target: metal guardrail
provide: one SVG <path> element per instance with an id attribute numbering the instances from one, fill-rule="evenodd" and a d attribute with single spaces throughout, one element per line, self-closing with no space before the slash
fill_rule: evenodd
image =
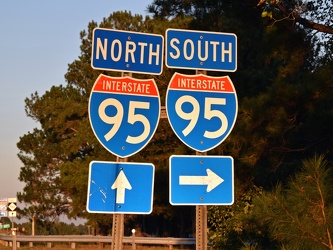
<path id="1" fill-rule="evenodd" d="M 71 244 L 71 248 L 75 249 L 76 245 L 75 243 L 111 243 L 113 237 L 109 236 L 102 236 L 80 235 L 51 235 L 47 236 L 41 235 L 37 235 L 33 236 L 29 235 L 16 235 L 16 241 L 19 245 L 20 242 L 39 243 L 44 242 L 44 243 L 67 242 Z M 123 244 L 133 244 L 137 245 L 141 244 L 150 245 L 164 245 L 169 246 L 172 250 L 172 246 L 179 245 L 196 245 L 196 238 L 183 238 L 161 237 L 149 237 L 123 236 Z M 13 236 L 11 235 L 0 234 L 0 242 L 13 242 Z M 49 248 L 52 245 L 48 244 Z"/>

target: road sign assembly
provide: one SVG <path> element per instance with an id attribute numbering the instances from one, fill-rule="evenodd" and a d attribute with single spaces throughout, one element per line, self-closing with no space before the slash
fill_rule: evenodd
<path id="1" fill-rule="evenodd" d="M 163 65 L 164 40 L 163 36 L 154 34 L 125 31 L 99 28 L 95 28 L 93 31 L 92 56 L 91 64 L 94 69 L 122 71 L 137 73 L 141 73 L 154 74 L 158 75 L 162 73 Z"/>
<path id="2" fill-rule="evenodd" d="M 94 161 L 90 163 L 87 204 L 87 211 L 91 213 L 108 213 L 115 214 L 119 213 L 126 214 L 148 214 L 152 213 L 153 199 L 154 173 L 154 165 L 146 163 L 112 162 Z"/>
<path id="3" fill-rule="evenodd" d="M 110 152 L 117 156 L 117 162 L 91 161 L 89 168 L 87 203 L 87 212 L 114 214 L 113 220 L 112 249 L 119 249 L 122 244 L 123 230 L 123 214 L 148 214 L 152 212 L 153 204 L 154 174 L 154 165 L 147 163 L 131 163 L 124 159 L 138 152 L 146 146 L 156 131 L 160 117 L 161 108 L 159 92 L 154 79 L 143 80 L 126 76 L 112 77 L 101 74 L 95 82 L 90 95 L 88 111 L 91 127 L 99 142 Z M 238 109 L 237 95 L 231 79 L 227 76 L 214 77 L 201 74 L 195 75 L 184 75 L 176 72 L 170 81 L 166 94 L 166 112 L 171 127 L 180 140 L 189 147 L 200 152 L 205 152 L 214 148 L 224 141 L 232 130 L 236 120 Z M 233 158 L 229 156 L 185 155 L 172 155 L 169 160 L 169 200 L 172 205 L 196 205 L 196 219 L 197 247 L 203 246 L 207 247 L 207 209 L 205 205 L 232 205 L 234 201 L 234 165 Z M 159 75 L 163 71 L 164 39 L 161 35 L 98 28 L 94 28 L 93 35 L 91 66 L 95 69 Z M 167 67 L 174 68 L 234 72 L 237 68 L 237 38 L 235 34 L 189 30 L 167 29 L 165 36 L 165 63 Z"/>
<path id="4" fill-rule="evenodd" d="M 141 79 L 136 79 L 129 77 L 111 77 L 101 74 L 97 79 L 92 89 L 89 101 L 89 116 L 92 129 L 101 144 L 109 151 L 115 155 L 121 157 L 127 157 L 136 153 L 142 149 L 150 140 L 155 132 L 159 121 L 160 113 L 160 96 L 155 81 L 152 79 L 145 80 Z"/>
<path id="5" fill-rule="evenodd" d="M 171 29 L 167 29 L 165 34 L 166 40 L 166 66 L 170 68 L 197 69 L 205 70 L 234 72 L 237 68 L 237 38 L 235 34 L 229 33 L 212 32 L 191 30 Z"/>
<path id="6" fill-rule="evenodd" d="M 172 205 L 232 205 L 234 201 L 234 167 L 233 158 L 229 156 L 200 156 L 174 155 L 170 157 L 169 166 L 169 178 L 170 182 L 169 189 L 169 200 Z"/>
<path id="7" fill-rule="evenodd" d="M 180 74 L 176 72 L 171 79 L 167 90 L 166 99 L 166 109 L 170 125 L 175 133 L 181 141 L 191 148 L 197 151 L 204 152 L 214 148 L 220 144 L 230 133 L 235 123 L 238 110 L 237 96 L 231 80 L 228 76 L 218 77 L 213 77 L 200 74 L 198 75 L 188 75 Z"/>

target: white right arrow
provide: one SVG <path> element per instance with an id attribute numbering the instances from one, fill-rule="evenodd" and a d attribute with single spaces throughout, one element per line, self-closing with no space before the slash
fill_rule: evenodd
<path id="1" fill-rule="evenodd" d="M 112 186 L 111 185 L 111 189 L 117 189 L 116 192 L 116 203 L 121 204 L 123 204 L 125 201 L 125 189 L 127 189 L 131 190 L 132 188 L 132 187 L 123 171 L 124 170 L 121 170 Z"/>
<path id="2" fill-rule="evenodd" d="M 206 191 L 208 192 L 212 191 L 212 190 L 223 182 L 225 181 L 219 176 L 215 173 L 209 169 L 206 169 L 207 175 L 203 176 L 179 176 L 179 184 L 182 185 L 207 185 L 207 187 Z"/>

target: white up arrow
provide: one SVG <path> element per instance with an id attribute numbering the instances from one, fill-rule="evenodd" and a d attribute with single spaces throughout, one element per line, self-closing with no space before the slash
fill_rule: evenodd
<path id="1" fill-rule="evenodd" d="M 116 196 L 116 203 L 118 203 L 123 204 L 125 201 L 125 189 L 127 189 L 131 190 L 132 188 L 132 187 L 123 171 L 124 170 L 121 170 L 112 186 L 111 185 L 111 189 L 117 189 Z"/>
<path id="2" fill-rule="evenodd" d="M 205 176 L 179 176 L 179 184 L 182 185 L 207 185 L 207 187 L 206 191 L 208 192 L 212 191 L 212 190 L 223 182 L 225 181 L 219 176 L 215 173 L 209 169 L 206 169 L 207 175 Z"/>

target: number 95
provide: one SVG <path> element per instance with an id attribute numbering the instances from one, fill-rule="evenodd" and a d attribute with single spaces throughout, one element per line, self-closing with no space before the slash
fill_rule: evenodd
<path id="1" fill-rule="evenodd" d="M 199 118 L 200 111 L 200 107 L 199 103 L 195 97 L 188 95 L 184 95 L 179 98 L 176 102 L 175 107 L 176 112 L 179 117 L 185 120 L 190 120 L 189 124 L 182 131 L 183 135 L 186 136 L 192 132 L 196 125 Z M 219 110 L 212 109 L 212 105 L 226 105 L 226 98 L 210 98 L 206 97 L 204 105 L 204 118 L 208 120 L 216 116 L 221 122 L 221 127 L 214 131 L 209 131 L 205 130 L 204 137 L 211 139 L 217 138 L 223 135 L 226 131 L 228 127 L 228 120 L 225 114 Z M 190 103 L 193 107 L 190 112 L 185 112 L 182 108 L 184 103 Z"/>
<path id="2" fill-rule="evenodd" d="M 102 121 L 108 124 L 113 124 L 112 128 L 103 137 L 108 141 L 117 133 L 121 125 L 124 115 L 124 110 L 123 106 L 119 100 L 113 98 L 109 98 L 100 103 L 98 110 L 98 113 Z M 150 102 L 129 101 L 129 107 L 127 121 L 129 124 L 133 124 L 136 122 L 141 122 L 143 125 L 143 131 L 140 135 L 136 136 L 132 136 L 128 135 L 125 141 L 131 144 L 138 144 L 146 140 L 149 135 L 150 131 L 150 124 L 148 119 L 144 115 L 135 113 L 136 109 L 150 109 Z M 106 108 L 109 106 L 114 106 L 116 109 L 116 114 L 113 116 L 108 116 L 106 113 Z"/>

